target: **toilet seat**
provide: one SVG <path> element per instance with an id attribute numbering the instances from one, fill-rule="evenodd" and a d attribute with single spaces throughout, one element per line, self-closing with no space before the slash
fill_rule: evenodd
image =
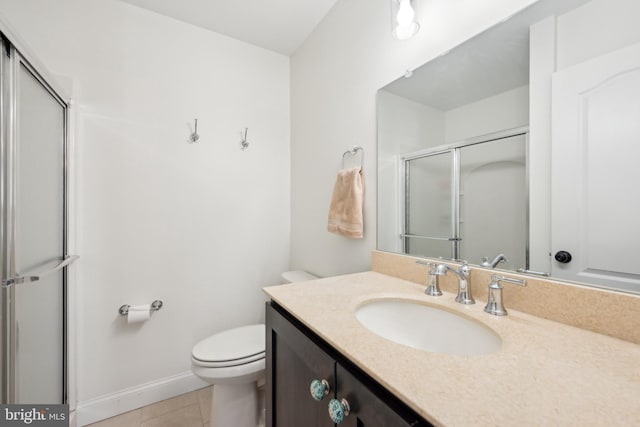
<path id="1" fill-rule="evenodd" d="M 224 367 L 242 365 L 265 357 L 265 324 L 258 324 L 229 329 L 213 335 L 197 343 L 192 350 L 192 359 L 201 366 L 216 367 Z"/>
<path id="2" fill-rule="evenodd" d="M 192 350 L 192 370 L 196 375 L 213 383 L 238 383 L 257 380 L 264 375 L 265 363 L 265 324 L 259 324 L 230 329 L 211 336 L 197 343 Z"/>
<path id="3" fill-rule="evenodd" d="M 192 356 L 193 363 L 197 365 L 202 367 L 213 368 L 221 368 L 239 366 L 247 364 L 256 361 L 261 360 L 265 358 L 265 351 L 245 358 L 241 358 L 227 361 L 206 361 L 198 359 Z"/>

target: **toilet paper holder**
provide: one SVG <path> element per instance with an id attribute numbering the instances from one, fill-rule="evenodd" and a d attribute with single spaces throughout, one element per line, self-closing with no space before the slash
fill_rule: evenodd
<path id="1" fill-rule="evenodd" d="M 161 309 L 164 303 L 160 300 L 156 300 L 151 303 L 150 311 L 157 311 Z M 129 312 L 130 305 L 126 304 L 122 305 L 119 309 L 119 314 L 123 316 L 127 316 Z"/>

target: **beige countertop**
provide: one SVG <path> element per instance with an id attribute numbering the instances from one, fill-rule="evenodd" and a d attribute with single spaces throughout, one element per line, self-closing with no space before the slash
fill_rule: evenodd
<path id="1" fill-rule="evenodd" d="M 426 419 L 438 426 L 623 426 L 640 425 L 640 346 L 635 344 L 540 318 L 507 308 L 509 315 L 502 317 L 489 315 L 483 311 L 483 301 L 467 307 L 454 302 L 455 295 L 446 292 L 439 298 L 424 295 L 424 286 L 374 272 L 366 272 L 265 288 L 269 296 Z M 381 298 L 409 299 L 463 314 L 493 329 L 502 338 L 502 349 L 495 353 L 476 356 L 458 356 L 428 352 L 407 347 L 382 338 L 362 326 L 355 316 L 356 309 L 367 301 Z M 415 325 L 417 329 L 434 325 Z"/>

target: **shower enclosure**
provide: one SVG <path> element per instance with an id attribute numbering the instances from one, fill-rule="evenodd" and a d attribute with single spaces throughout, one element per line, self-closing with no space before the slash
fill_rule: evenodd
<path id="1" fill-rule="evenodd" d="M 0 269 L 2 284 L 0 296 L 0 331 L 2 343 L 1 359 L 2 403 L 51 404 L 67 402 L 67 268 L 77 257 L 68 255 L 68 185 L 67 160 L 68 104 L 56 89 L 54 82 L 45 77 L 45 72 L 12 41 L 17 39 L 0 23 L 2 33 L 0 54 Z"/>
<path id="2" fill-rule="evenodd" d="M 403 209 L 401 234 L 404 253 L 435 258 L 465 259 L 474 264 L 480 264 L 483 257 L 493 258 L 498 253 L 504 253 L 508 261 L 500 268 L 528 268 L 528 248 L 526 161 L 527 129 L 521 128 L 476 138 L 447 146 L 424 150 L 403 156 L 401 160 Z"/>

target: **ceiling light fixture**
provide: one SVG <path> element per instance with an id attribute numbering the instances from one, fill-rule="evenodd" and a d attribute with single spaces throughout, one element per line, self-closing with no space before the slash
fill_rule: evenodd
<path id="1" fill-rule="evenodd" d="M 410 38 L 417 33 L 420 27 L 418 23 L 415 20 L 415 13 L 412 4 L 412 0 L 390 0 L 392 9 L 393 29 L 393 34 L 397 40 L 405 40 Z"/>

